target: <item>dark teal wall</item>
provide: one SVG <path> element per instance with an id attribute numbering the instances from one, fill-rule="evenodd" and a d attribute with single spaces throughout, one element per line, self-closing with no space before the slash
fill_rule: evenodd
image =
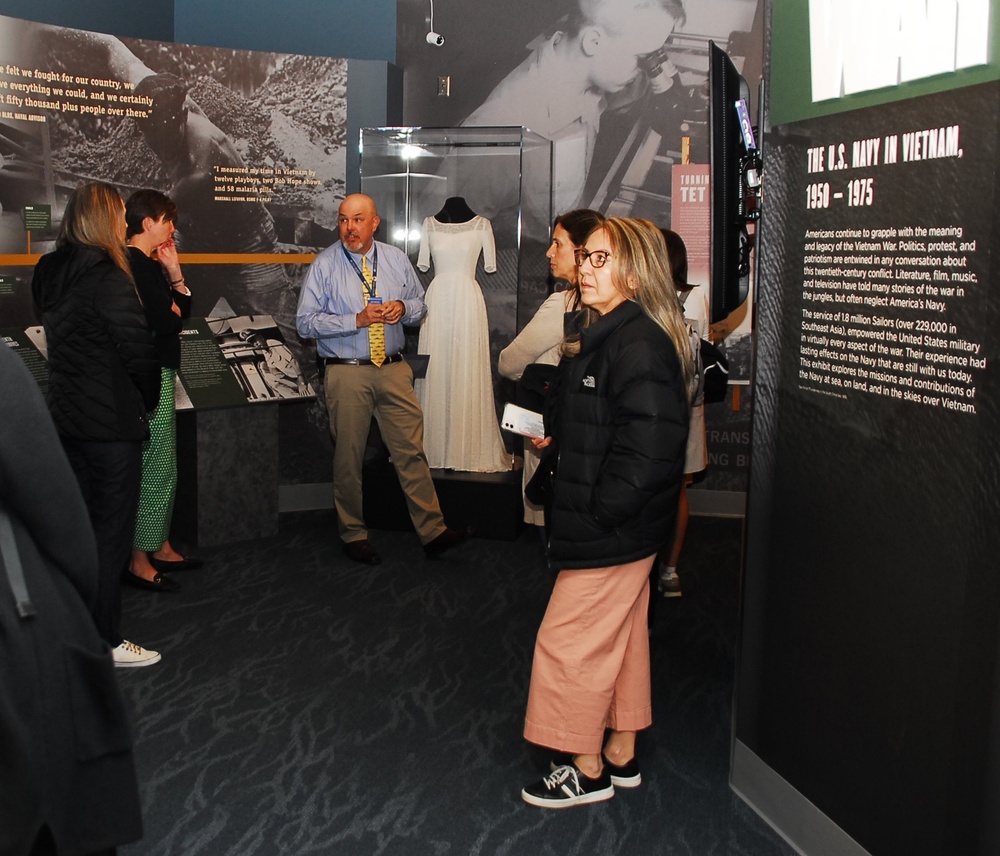
<path id="1" fill-rule="evenodd" d="M 345 0 L 283 0 L 279 3 L 269 0 L 175 0 L 175 23 L 174 42 L 220 46 L 242 49 L 387 61 L 394 62 L 396 49 L 396 0 L 369 0 L 362 4 Z"/>
<path id="2" fill-rule="evenodd" d="M 124 3 L 119 0 L 33 0 L 0 0 L 0 14 L 12 17 L 92 31 L 111 33 L 116 35 L 172 42 L 174 27 L 174 5 L 168 2 L 144 2 Z"/>
<path id="3" fill-rule="evenodd" d="M 147 39 L 242 49 L 318 55 L 394 62 L 396 49 L 396 0 L 370 0 L 362 6 L 342 0 L 283 0 L 281 4 L 268 0 L 185 0 L 125 3 L 115 0 L 0 0 L 0 14 L 63 26 Z"/>

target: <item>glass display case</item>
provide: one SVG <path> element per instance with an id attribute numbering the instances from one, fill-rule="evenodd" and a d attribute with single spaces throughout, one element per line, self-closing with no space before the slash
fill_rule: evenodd
<path id="1" fill-rule="evenodd" d="M 522 127 L 484 127 L 430 128 L 394 127 L 361 129 L 360 190 L 375 199 L 382 222 L 377 237 L 404 250 L 416 263 L 425 219 L 438 213 L 450 197 L 462 197 L 473 211 L 491 220 L 497 253 L 497 273 L 477 277 L 486 299 L 491 331 L 491 348 L 494 358 L 530 318 L 548 293 L 548 264 L 544 253 L 549 243 L 552 217 L 552 142 Z"/>

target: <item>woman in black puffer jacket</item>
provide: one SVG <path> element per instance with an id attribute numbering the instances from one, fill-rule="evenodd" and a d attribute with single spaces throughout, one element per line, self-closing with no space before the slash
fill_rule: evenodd
<path id="1" fill-rule="evenodd" d="M 48 405 L 62 443 L 79 482 L 91 519 L 98 546 L 99 574 L 97 597 L 93 608 L 98 630 L 113 651 L 116 665 L 133 666 L 155 663 L 160 655 L 124 640 L 120 633 L 120 578 L 130 558 L 141 471 L 141 443 L 148 435 L 148 413 L 155 409 L 159 397 L 160 373 L 156 351 L 134 285 L 125 247 L 125 205 L 115 187 L 94 181 L 76 188 L 67 205 L 54 251 L 43 256 L 35 267 L 32 285 L 34 299 L 42 314 L 48 349 L 49 381 Z"/>
<path id="2" fill-rule="evenodd" d="M 656 555 L 673 530 L 683 473 L 693 372 L 688 335 L 671 275 L 665 242 L 657 227 L 649 221 L 610 219 L 588 237 L 584 248 L 577 251 L 582 302 L 601 316 L 565 347 L 553 411 L 546 423 L 558 453 L 549 544 L 550 562 L 560 571 L 536 643 L 524 734 L 527 740 L 556 750 L 561 756 L 551 775 L 521 791 L 526 802 L 546 808 L 609 799 L 615 787 L 634 787 L 642 782 L 635 754 L 635 733 L 651 723 L 648 630 L 649 574 Z"/>

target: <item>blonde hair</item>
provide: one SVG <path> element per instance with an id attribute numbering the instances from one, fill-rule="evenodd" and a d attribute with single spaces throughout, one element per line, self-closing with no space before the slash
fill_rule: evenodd
<path id="1" fill-rule="evenodd" d="M 673 344 L 682 368 L 686 388 L 690 398 L 695 386 L 695 373 L 689 332 L 683 317 L 683 309 L 672 277 L 666 244 L 663 236 L 658 227 L 650 221 L 642 219 L 607 218 L 602 225 L 609 240 L 612 264 L 612 282 L 622 296 L 635 301 L 647 316 L 665 332 Z"/>
<path id="2" fill-rule="evenodd" d="M 74 244 L 92 246 L 106 251 L 114 263 L 134 282 L 128 259 L 124 236 L 125 226 L 125 207 L 121 195 L 112 185 L 101 182 L 90 182 L 78 186 L 72 193 L 66 207 L 57 240 L 58 247 Z"/>

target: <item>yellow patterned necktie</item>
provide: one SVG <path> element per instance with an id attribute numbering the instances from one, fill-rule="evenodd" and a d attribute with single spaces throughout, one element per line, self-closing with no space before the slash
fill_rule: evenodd
<path id="1" fill-rule="evenodd" d="M 380 322 L 369 325 L 368 331 L 371 361 L 377 367 L 381 367 L 386 358 L 386 350 L 384 324 Z M 362 256 L 362 274 L 370 293 L 373 285 L 373 275 L 366 256 Z"/>

